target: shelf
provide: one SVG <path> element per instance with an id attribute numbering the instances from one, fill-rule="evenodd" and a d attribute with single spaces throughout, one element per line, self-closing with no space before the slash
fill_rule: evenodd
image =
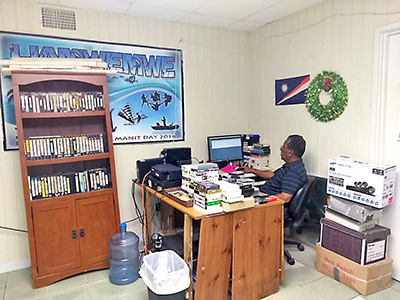
<path id="1" fill-rule="evenodd" d="M 103 153 L 101 154 L 94 154 L 78 156 L 61 158 L 46 159 L 32 160 L 26 160 L 26 163 L 28 167 L 35 166 L 47 165 L 60 164 L 72 163 L 76 162 L 89 161 L 95 160 L 106 159 L 110 157 L 110 153 Z"/>
<path id="2" fill-rule="evenodd" d="M 32 206 L 39 205 L 48 204 L 46 203 L 60 202 L 74 200 L 78 198 L 98 197 L 104 195 L 112 194 L 114 189 L 110 188 L 106 188 L 106 189 L 91 191 L 83 193 L 77 193 L 59 196 L 42 198 L 30 200 Z"/>
<path id="3" fill-rule="evenodd" d="M 44 119 L 65 118 L 70 118 L 72 117 L 81 118 L 93 116 L 104 116 L 105 114 L 105 110 L 99 110 L 97 111 L 90 111 L 68 112 L 57 112 L 53 113 L 49 112 L 41 113 L 21 113 L 21 118 L 24 119 Z"/>

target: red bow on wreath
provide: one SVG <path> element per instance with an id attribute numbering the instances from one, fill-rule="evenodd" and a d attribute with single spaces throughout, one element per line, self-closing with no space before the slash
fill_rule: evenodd
<path id="1" fill-rule="evenodd" d="M 331 88 L 330 89 L 330 85 L 332 81 L 330 78 L 325 78 L 324 85 L 324 90 L 327 92 L 329 92 Z"/>

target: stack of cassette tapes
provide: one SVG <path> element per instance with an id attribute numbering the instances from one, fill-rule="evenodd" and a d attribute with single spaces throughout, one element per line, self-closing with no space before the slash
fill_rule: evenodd
<path id="1" fill-rule="evenodd" d="M 225 181 L 219 181 L 218 183 L 220 186 L 222 198 L 221 196 L 221 205 L 224 211 L 226 212 L 238 210 L 251 207 L 255 205 L 255 199 L 252 197 L 245 197 L 241 188 L 238 184 L 232 183 Z"/>
<path id="2" fill-rule="evenodd" d="M 30 195 L 31 200 L 67 195 L 77 193 L 83 193 L 96 190 L 106 189 L 111 187 L 111 180 L 110 169 L 103 167 L 77 172 L 68 172 L 60 174 L 56 174 L 39 176 L 28 176 Z"/>
<path id="3" fill-rule="evenodd" d="M 219 177 L 219 169 L 217 164 L 213 163 L 204 163 L 200 164 L 189 164 L 181 166 L 182 174 L 182 180 L 181 189 L 187 193 L 190 197 L 194 198 L 194 191 L 195 185 L 193 184 L 197 181 L 217 181 Z"/>
<path id="4" fill-rule="evenodd" d="M 102 92 L 97 91 L 77 92 L 22 92 L 20 96 L 21 104 L 21 111 L 27 113 L 59 112 L 93 111 L 98 110 L 104 110 L 104 97 Z"/>
<path id="5" fill-rule="evenodd" d="M 219 213 L 223 211 L 221 205 L 221 190 L 219 184 L 208 181 L 199 181 L 194 183 L 195 186 L 194 191 L 194 203 L 193 207 L 201 211 L 206 214 L 212 214 Z"/>
<path id="6" fill-rule="evenodd" d="M 269 145 L 263 144 L 260 143 L 260 136 L 252 134 L 244 134 L 243 137 L 243 160 L 249 167 L 260 170 L 268 170 L 269 163 L 270 147 Z"/>
<path id="7" fill-rule="evenodd" d="M 108 152 L 107 133 L 99 133 L 97 134 L 74 135 L 70 136 L 38 136 L 25 139 L 24 147 L 27 160 L 35 160 L 67 157 L 88 155 L 104 153 Z"/>

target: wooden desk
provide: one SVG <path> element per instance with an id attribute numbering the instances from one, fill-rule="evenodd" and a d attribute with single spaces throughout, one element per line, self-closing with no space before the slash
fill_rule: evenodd
<path id="1" fill-rule="evenodd" d="M 146 196 L 147 222 L 151 224 L 151 195 L 156 197 L 180 211 L 184 214 L 184 258 L 192 273 L 192 238 L 193 234 L 192 219 L 201 220 L 200 229 L 198 258 L 197 263 L 195 300 L 210 299 L 211 294 L 213 299 L 227 299 L 229 284 L 230 267 L 232 263 L 232 300 L 258 300 L 279 291 L 279 281 L 284 279 L 283 240 L 283 201 L 279 200 L 275 202 L 260 205 L 247 209 L 234 212 L 209 215 L 204 214 L 194 208 L 188 208 L 146 186 Z M 188 290 L 187 299 L 193 299 L 192 284 Z M 151 226 L 147 238 L 151 236 Z"/>

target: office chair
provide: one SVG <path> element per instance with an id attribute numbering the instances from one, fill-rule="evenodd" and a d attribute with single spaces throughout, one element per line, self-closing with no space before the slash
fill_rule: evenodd
<path id="1" fill-rule="evenodd" d="M 315 177 L 308 175 L 307 178 L 307 182 L 292 196 L 291 200 L 285 208 L 285 212 L 284 223 L 285 229 L 288 228 L 291 230 L 295 230 L 301 227 L 305 217 L 306 206 L 308 205 L 309 201 L 309 194 L 312 189 L 315 185 L 316 181 Z M 299 251 L 303 251 L 304 247 L 299 241 L 284 239 L 284 245 L 296 245 Z M 294 265 L 295 262 L 288 250 L 284 250 L 284 255 L 287 261 L 290 265 Z"/>

